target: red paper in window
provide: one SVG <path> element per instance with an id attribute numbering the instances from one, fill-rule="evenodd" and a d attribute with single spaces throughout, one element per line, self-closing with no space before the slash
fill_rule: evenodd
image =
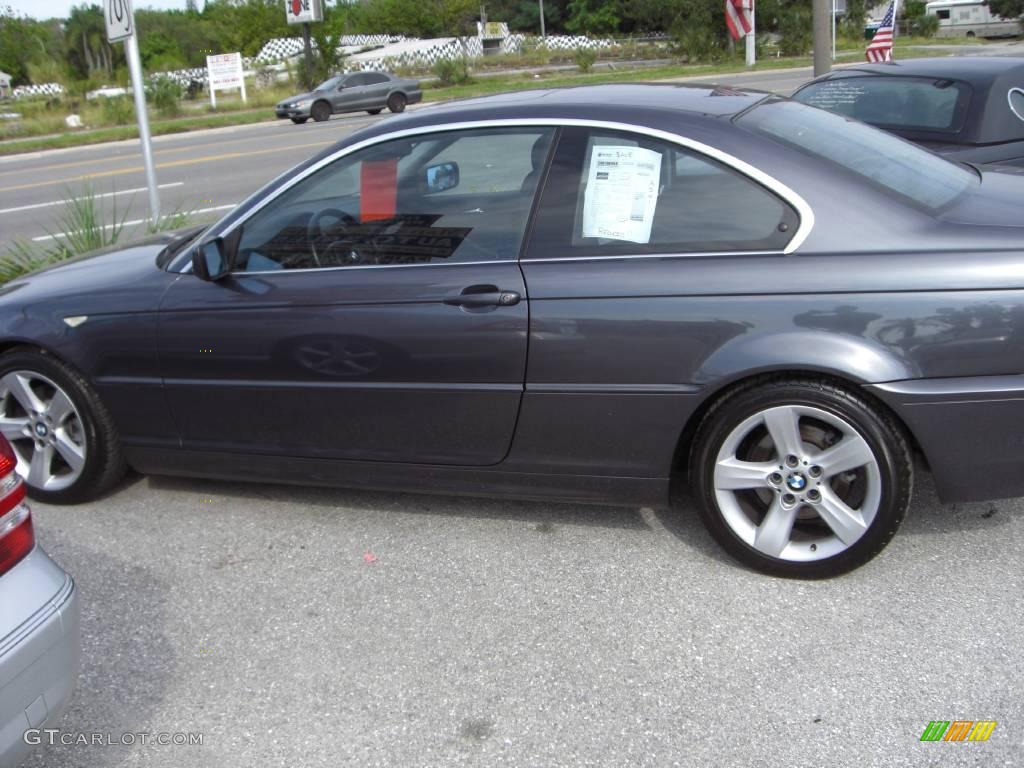
<path id="1" fill-rule="evenodd" d="M 394 218 L 396 211 L 397 183 L 397 158 L 370 161 L 363 161 L 361 168 L 361 187 L 360 191 L 361 201 L 361 222 Z"/>

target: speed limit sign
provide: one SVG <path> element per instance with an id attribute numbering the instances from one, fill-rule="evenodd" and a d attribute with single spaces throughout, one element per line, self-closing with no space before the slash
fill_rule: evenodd
<path id="1" fill-rule="evenodd" d="M 117 42 L 133 36 L 133 12 L 131 0 L 104 0 L 107 38 L 109 42 Z"/>

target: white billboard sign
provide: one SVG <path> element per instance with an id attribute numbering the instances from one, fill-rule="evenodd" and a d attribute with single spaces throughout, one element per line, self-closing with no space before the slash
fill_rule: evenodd
<path id="1" fill-rule="evenodd" d="M 322 0 L 285 0 L 287 24 L 297 24 L 323 21 L 323 11 Z"/>
<path id="2" fill-rule="evenodd" d="M 104 9 L 107 39 L 111 43 L 127 39 L 133 35 L 134 30 L 132 5 L 130 0 L 105 0 Z"/>
<path id="3" fill-rule="evenodd" d="M 239 52 L 207 56 L 207 64 L 211 105 L 216 108 L 215 90 L 229 90 L 240 87 L 243 101 L 247 102 L 241 54 Z"/>

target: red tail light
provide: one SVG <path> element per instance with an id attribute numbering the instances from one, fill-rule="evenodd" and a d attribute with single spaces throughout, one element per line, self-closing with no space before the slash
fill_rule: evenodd
<path id="1" fill-rule="evenodd" d="M 18 460 L 6 438 L 0 437 L 0 575 L 6 573 L 25 557 L 34 547 L 34 534 L 29 507 L 24 503 L 26 486 L 14 470 Z"/>

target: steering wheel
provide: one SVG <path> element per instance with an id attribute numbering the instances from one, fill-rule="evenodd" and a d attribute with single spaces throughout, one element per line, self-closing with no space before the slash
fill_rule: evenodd
<path id="1" fill-rule="evenodd" d="M 359 223 L 353 216 L 337 208 L 327 208 L 318 211 L 311 216 L 307 225 L 307 237 L 313 258 L 318 267 L 322 267 L 316 244 L 319 239 L 325 236 L 329 236 L 330 232 L 323 230 L 322 220 L 326 218 L 333 218 L 340 222 L 346 227 L 354 226 Z M 337 223 L 331 229 L 337 228 Z"/>

